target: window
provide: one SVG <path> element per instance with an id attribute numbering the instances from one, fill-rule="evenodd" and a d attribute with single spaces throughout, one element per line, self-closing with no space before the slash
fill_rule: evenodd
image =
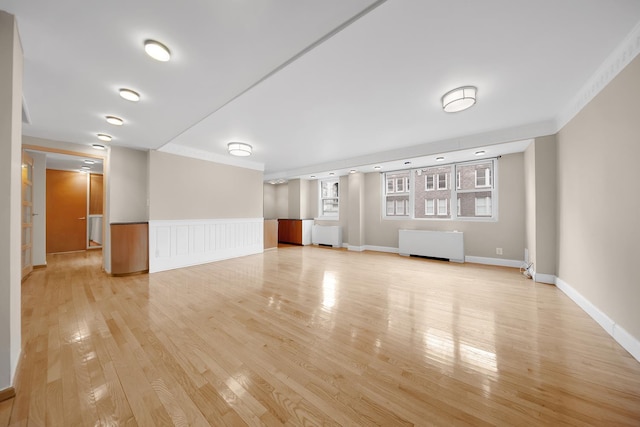
<path id="1" fill-rule="evenodd" d="M 497 220 L 497 200 L 496 177 L 497 159 L 490 159 L 453 164 L 433 166 L 404 171 L 389 172 L 383 175 L 382 190 L 384 194 L 382 206 L 385 218 L 400 217 L 407 219 L 454 220 Z"/>
<path id="2" fill-rule="evenodd" d="M 448 200 L 446 199 L 438 199 L 437 202 L 437 212 L 438 216 L 448 215 L 447 209 L 448 205 Z"/>
<path id="3" fill-rule="evenodd" d="M 448 178 L 448 174 L 446 173 L 441 173 L 437 175 L 437 189 L 440 190 L 447 189 Z"/>
<path id="4" fill-rule="evenodd" d="M 484 165 L 482 165 L 475 170 L 475 177 L 476 187 L 487 187 L 491 186 L 491 180 L 490 169 Z"/>
<path id="5" fill-rule="evenodd" d="M 475 197 L 475 216 L 492 216 L 492 208 L 491 197 Z"/>
<path id="6" fill-rule="evenodd" d="M 320 210 L 320 217 L 329 217 L 332 219 L 337 219 L 339 212 L 339 183 L 338 179 L 332 179 L 330 180 L 324 180 L 320 181 L 320 204 L 319 202 Z"/>
<path id="7" fill-rule="evenodd" d="M 435 189 L 435 184 L 434 175 L 430 174 L 432 175 L 425 175 L 425 190 L 429 191 Z"/>
<path id="8" fill-rule="evenodd" d="M 393 179 L 387 179 L 387 193 L 394 193 L 395 191 L 395 180 Z"/>
<path id="9" fill-rule="evenodd" d="M 428 215 L 434 215 L 435 213 L 435 199 L 426 199 L 425 202 L 425 214 Z"/>
<path id="10" fill-rule="evenodd" d="M 406 217 L 410 216 L 410 193 L 409 189 L 410 183 L 410 171 L 400 171 L 393 173 L 385 174 L 385 181 L 384 196 L 386 217 Z"/>

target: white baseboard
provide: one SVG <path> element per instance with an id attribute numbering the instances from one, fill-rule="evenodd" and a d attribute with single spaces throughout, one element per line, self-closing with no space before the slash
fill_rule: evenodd
<path id="1" fill-rule="evenodd" d="M 556 285 L 556 275 L 538 273 L 534 273 L 534 274 L 533 278 L 535 282 L 550 284 Z"/>
<path id="2" fill-rule="evenodd" d="M 556 278 L 556 286 L 570 298 L 590 316 L 626 350 L 637 360 L 640 362 L 640 341 L 629 333 L 623 328 L 617 324 L 603 312 L 567 283 L 560 278 Z"/>
<path id="3" fill-rule="evenodd" d="M 496 258 L 483 257 L 471 256 L 465 256 L 465 262 L 475 263 L 482 264 L 498 266 L 510 267 L 517 268 L 522 267 L 523 261 L 519 260 L 515 260 Z"/>
<path id="4" fill-rule="evenodd" d="M 399 253 L 399 249 L 398 248 L 379 246 L 369 245 L 365 245 L 365 250 L 378 251 L 378 252 L 395 253 Z"/>
<path id="5" fill-rule="evenodd" d="M 361 252 L 365 250 L 364 248 L 365 248 L 364 246 L 360 246 L 348 245 L 347 247 L 349 251 L 352 251 Z"/>

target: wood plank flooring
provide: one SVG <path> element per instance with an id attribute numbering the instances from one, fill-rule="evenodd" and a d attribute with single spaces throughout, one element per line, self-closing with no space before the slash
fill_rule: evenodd
<path id="1" fill-rule="evenodd" d="M 150 275 L 111 278 L 101 272 L 99 251 L 49 256 L 46 270 L 36 270 L 23 285 L 23 354 L 16 380 L 17 397 L 0 405 L 2 425 L 92 426 L 96 425 L 157 426 L 265 426 L 592 425 L 640 425 L 640 365 L 575 304 L 553 286 L 532 283 L 514 269 L 440 262 L 373 252 L 361 253 L 315 247 L 284 247 L 262 254 Z"/>

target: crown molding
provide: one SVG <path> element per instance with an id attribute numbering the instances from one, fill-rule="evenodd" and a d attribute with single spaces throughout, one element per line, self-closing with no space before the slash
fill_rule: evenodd
<path id="1" fill-rule="evenodd" d="M 257 162 L 243 159 L 229 155 L 222 155 L 208 152 L 201 150 L 180 145 L 173 143 L 169 143 L 156 150 L 161 152 L 178 155 L 191 158 L 208 161 L 216 163 L 229 165 L 253 170 L 264 171 L 264 163 Z"/>
<path id="2" fill-rule="evenodd" d="M 572 119 L 603 89 L 640 53 L 640 23 L 639 21 L 627 36 L 620 44 L 607 58 L 596 71 L 563 111 L 557 116 L 557 133 Z"/>

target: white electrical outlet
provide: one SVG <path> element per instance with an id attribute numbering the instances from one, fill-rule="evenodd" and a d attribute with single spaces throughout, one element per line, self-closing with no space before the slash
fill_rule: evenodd
<path id="1" fill-rule="evenodd" d="M 496 248 L 496 254 L 498 255 L 502 255 L 503 253 L 503 249 L 501 248 Z"/>

